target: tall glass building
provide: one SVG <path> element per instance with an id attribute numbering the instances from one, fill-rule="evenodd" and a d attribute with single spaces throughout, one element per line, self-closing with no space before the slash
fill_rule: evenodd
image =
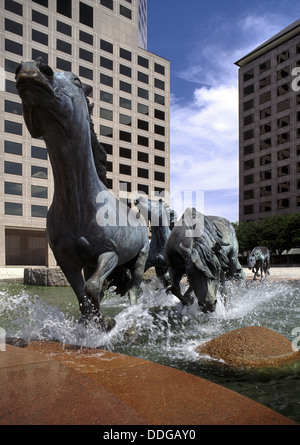
<path id="1" fill-rule="evenodd" d="M 293 73 L 300 73 L 300 19 L 293 23 L 236 62 L 239 67 L 239 121 L 240 133 L 239 137 L 240 181 L 240 206 L 239 221 L 245 221 L 256 220 L 277 214 L 283 214 L 296 213 L 300 211 L 300 85 L 293 86 L 297 79 Z"/>
<path id="2" fill-rule="evenodd" d="M 0 111 L 0 188 L 0 265 L 55 265 L 55 261 L 46 239 L 46 214 L 52 200 L 53 182 L 51 167 L 43 140 L 31 138 L 23 120 L 21 102 L 15 87 L 14 72 L 21 60 L 34 60 L 39 56 L 55 70 L 73 71 L 83 82 L 92 86 L 90 101 L 94 102 L 93 119 L 95 130 L 107 153 L 108 184 L 117 197 L 122 197 L 120 190 L 126 189 L 128 193 L 145 192 L 151 197 L 167 197 L 169 193 L 170 101 L 170 65 L 168 60 L 147 51 L 147 0 L 0 0 L 0 86 L 1 90 Z"/>

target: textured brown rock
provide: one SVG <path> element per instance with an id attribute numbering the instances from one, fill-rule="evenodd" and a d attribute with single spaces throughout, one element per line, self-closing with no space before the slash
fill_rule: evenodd
<path id="1" fill-rule="evenodd" d="M 225 361 L 228 365 L 246 367 L 271 367 L 300 360 L 300 351 L 293 351 L 291 342 L 286 338 L 280 334 L 267 328 L 259 326 L 251 326 L 234 330 L 209 341 L 196 349 L 200 356 L 208 355 L 212 358 Z"/>
<path id="2" fill-rule="evenodd" d="M 70 286 L 65 276 L 59 267 L 50 268 L 44 267 L 34 267 L 30 268 L 24 268 L 24 285 L 49 286 L 63 286 L 61 287 Z"/>

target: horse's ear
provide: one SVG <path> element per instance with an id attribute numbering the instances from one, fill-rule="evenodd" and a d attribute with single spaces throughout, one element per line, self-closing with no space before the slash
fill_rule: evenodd
<path id="1" fill-rule="evenodd" d="M 91 85 L 89 85 L 82 83 L 82 87 L 86 97 L 90 95 L 92 91 L 92 89 L 93 89 Z"/>

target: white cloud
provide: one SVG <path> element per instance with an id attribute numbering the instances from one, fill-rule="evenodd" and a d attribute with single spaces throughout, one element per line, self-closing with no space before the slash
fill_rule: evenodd
<path id="1" fill-rule="evenodd" d="M 285 26 L 282 17 L 272 14 L 265 16 L 257 16 L 253 14 L 245 17 L 236 23 L 222 24 L 222 32 L 211 37 L 209 44 L 201 42 L 202 46 L 194 41 L 194 48 L 189 59 L 193 62 L 178 74 L 179 77 L 196 84 L 193 99 L 189 104 L 183 103 L 174 96 L 171 101 L 171 192 L 189 190 L 216 191 L 209 195 L 212 202 L 206 202 L 205 207 L 211 213 L 226 217 L 232 221 L 237 221 L 238 217 L 238 77 L 238 68 L 234 65 L 235 61 L 278 32 Z"/>

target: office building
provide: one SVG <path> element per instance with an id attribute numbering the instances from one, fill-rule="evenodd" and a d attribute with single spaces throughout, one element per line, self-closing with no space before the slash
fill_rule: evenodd
<path id="1" fill-rule="evenodd" d="M 286 214 L 300 212 L 300 87 L 297 83 L 296 73 L 300 74 L 300 20 L 298 20 L 236 62 L 239 67 L 239 145 L 240 178 L 239 191 L 240 195 L 239 216 L 240 221 L 256 220 L 278 214 Z"/>
<path id="2" fill-rule="evenodd" d="M 46 220 L 47 210 L 51 203 L 54 188 L 51 167 L 43 139 L 31 139 L 22 116 L 21 100 L 16 92 L 14 74 L 20 61 L 33 60 L 40 56 L 54 70 L 72 71 L 80 77 L 81 81 L 92 86 L 90 102 L 94 102 L 93 117 L 94 127 L 99 140 L 105 147 L 107 154 L 108 186 L 118 198 L 121 190 L 126 189 L 128 193 L 145 192 L 150 196 L 163 197 L 169 195 L 170 68 L 168 60 L 147 51 L 147 0 L 0 0 L 1 21 L 0 68 L 1 94 L 0 109 L 1 121 L 0 156 L 0 207 L 0 265 L 43 265 L 52 266 L 56 264 L 46 239 Z"/>

